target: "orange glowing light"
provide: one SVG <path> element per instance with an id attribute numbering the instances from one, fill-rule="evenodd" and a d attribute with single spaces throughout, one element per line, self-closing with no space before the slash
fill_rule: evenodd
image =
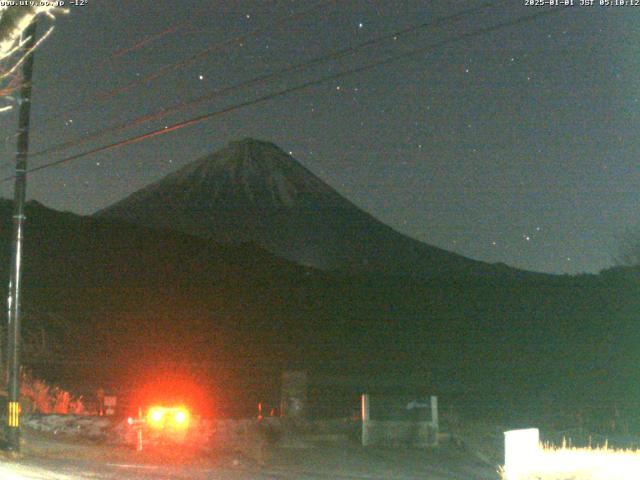
<path id="1" fill-rule="evenodd" d="M 147 423 L 151 426 L 157 428 L 162 427 L 164 423 L 165 409 L 161 407 L 151 407 L 147 415 Z"/>
<path id="2" fill-rule="evenodd" d="M 178 424 L 182 425 L 186 423 L 188 419 L 188 413 L 183 409 L 179 409 L 175 412 L 174 416 L 174 420 L 176 424 Z"/>
<path id="3" fill-rule="evenodd" d="M 147 424 L 151 427 L 157 429 L 162 429 L 166 428 L 173 429 L 184 429 L 188 428 L 190 418 L 190 414 L 187 408 L 181 406 L 177 407 L 169 407 L 155 406 L 150 408 L 147 414 Z"/>

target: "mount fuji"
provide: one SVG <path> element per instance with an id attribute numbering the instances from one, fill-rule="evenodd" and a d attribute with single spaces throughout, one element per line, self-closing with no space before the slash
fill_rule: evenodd
<path id="1" fill-rule="evenodd" d="M 95 214 L 99 217 L 109 217 L 152 228 L 173 230 L 211 239 L 223 243 L 254 243 L 277 255 L 300 264 L 324 270 L 336 270 L 355 273 L 381 273 L 422 276 L 459 275 L 483 275 L 501 273 L 525 273 L 499 264 L 490 264 L 473 260 L 421 242 L 395 231 L 358 207 L 341 195 L 277 146 L 271 143 L 248 138 L 228 144 L 225 148 L 191 163 Z"/>

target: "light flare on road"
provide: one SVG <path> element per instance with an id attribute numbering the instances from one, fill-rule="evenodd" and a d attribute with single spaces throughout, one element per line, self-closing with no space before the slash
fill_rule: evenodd
<path id="1" fill-rule="evenodd" d="M 4 480 L 79 480 L 82 478 L 74 475 L 70 475 L 55 473 L 45 469 L 24 465 L 1 462 L 0 465 L 0 478 Z"/>

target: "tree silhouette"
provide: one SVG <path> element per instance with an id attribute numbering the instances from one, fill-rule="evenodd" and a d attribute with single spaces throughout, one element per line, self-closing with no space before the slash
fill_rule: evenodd
<path id="1" fill-rule="evenodd" d="M 39 6 L 35 7 L 19 6 L 0 6 L 0 99 L 0 112 L 9 111 L 13 106 L 11 102 L 13 92 L 19 88 L 21 81 L 19 67 L 32 50 L 36 48 L 51 34 L 54 27 L 50 27 L 32 49 L 27 50 L 23 47 L 26 39 L 22 39 L 22 34 L 31 23 L 40 15 L 45 15 L 53 19 L 55 13 L 66 13 L 66 10 L 51 6 Z"/>
<path id="2" fill-rule="evenodd" d="M 615 263 L 617 266 L 628 267 L 640 267 L 640 231 L 636 232 L 628 232 L 618 240 L 618 251 L 614 258 Z"/>

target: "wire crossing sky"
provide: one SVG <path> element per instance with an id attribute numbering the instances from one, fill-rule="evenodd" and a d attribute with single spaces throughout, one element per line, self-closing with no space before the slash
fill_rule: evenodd
<path id="1" fill-rule="evenodd" d="M 526 7 L 523 2 L 476 2 L 410 1 L 229 1 L 213 9 L 206 0 L 166 1 L 90 2 L 56 21 L 56 30 L 35 56 L 31 150 L 42 151 L 100 130 L 106 133 L 62 152 L 52 152 L 30 160 L 32 168 L 238 105 L 246 105 L 188 128 L 37 172 L 29 177 L 28 195 L 52 208 L 90 214 L 233 140 L 248 136 L 275 142 L 354 203 L 396 229 L 422 241 L 475 258 L 533 270 L 559 273 L 594 272 L 611 265 L 622 235 L 638 230 L 639 141 L 635 134 L 640 106 L 639 55 L 640 9 L 632 7 L 575 7 L 520 23 L 518 19 L 544 12 L 543 7 Z M 5 132 L 3 178 L 12 174 L 16 118 L 10 113 L 0 117 Z M 391 34 L 457 14 L 456 19 L 396 36 Z M 348 53 L 314 65 L 311 61 L 341 50 Z M 151 115 L 175 105 L 185 105 L 167 117 Z M 350 48 L 387 36 L 387 40 L 364 49 Z M 475 37 L 469 34 L 502 24 L 507 26 Z M 411 51 L 421 52 L 414 58 L 384 63 L 385 59 L 407 57 Z M 287 89 L 292 91 L 265 101 L 252 101 Z M 11 182 L 2 183 L 3 197 L 11 196 Z M 214 54 L 195 57 L 215 45 Z M 131 124 L 126 133 L 111 127 Z M 269 81 L 250 83 L 261 76 Z M 145 81 L 142 87 L 124 88 Z M 207 101 L 188 103 L 212 95 Z"/>
<path id="2" fill-rule="evenodd" d="M 477 30 L 400 54 L 371 63 L 312 80 L 233 105 L 170 125 L 109 144 L 28 169 L 27 173 L 37 172 L 105 151 L 126 146 L 179 130 L 230 112 L 314 86 L 379 67 L 384 66 L 419 55 L 433 49 L 441 48 L 451 43 L 482 35 L 524 22 L 534 20 L 542 16 L 557 13 L 561 9 L 554 9 L 520 17 L 512 21 Z M 39 152 L 34 152 L 31 157 L 40 156 L 48 152 L 66 149 L 98 136 L 98 132 L 85 135 L 74 141 L 70 141 Z M 106 129 L 104 133 L 140 125 L 147 120 L 159 118 L 162 112 L 136 119 L 128 124 Z M 255 81 L 251 80 L 241 85 L 253 85 Z M 16 177 L 10 176 L 4 180 L 9 180 Z M 166 111 L 173 111 L 170 106 Z"/>

